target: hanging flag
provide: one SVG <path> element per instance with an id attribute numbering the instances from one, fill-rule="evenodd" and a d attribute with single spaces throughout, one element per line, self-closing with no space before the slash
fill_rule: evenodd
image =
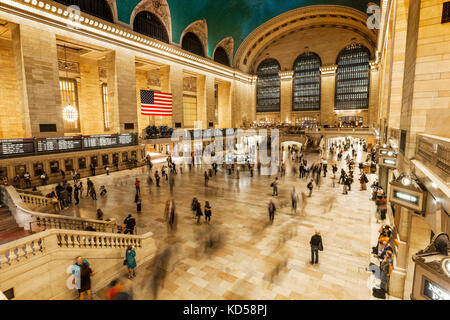
<path id="1" fill-rule="evenodd" d="M 141 114 L 151 116 L 172 116 L 172 94 L 168 93 L 164 93 L 147 90 L 141 90 Z"/>

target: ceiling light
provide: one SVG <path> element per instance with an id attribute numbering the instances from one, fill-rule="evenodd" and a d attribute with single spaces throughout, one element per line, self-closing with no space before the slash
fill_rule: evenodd
<path id="1" fill-rule="evenodd" d="M 401 181 L 404 186 L 410 186 L 412 182 L 411 179 L 410 179 L 406 177 L 401 180 Z"/>
<path id="2" fill-rule="evenodd" d="M 78 112 L 75 107 L 74 107 L 71 105 L 67 105 L 63 110 L 63 116 L 64 120 L 70 123 L 76 122 L 78 119 Z"/>

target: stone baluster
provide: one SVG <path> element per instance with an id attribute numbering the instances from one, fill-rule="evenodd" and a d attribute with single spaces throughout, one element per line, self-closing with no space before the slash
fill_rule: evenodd
<path id="1" fill-rule="evenodd" d="M 93 244 L 94 248 L 97 248 L 97 238 L 95 235 L 93 238 Z"/>
<path id="2" fill-rule="evenodd" d="M 31 252 L 34 256 L 36 253 L 35 247 L 35 243 L 33 240 L 30 245 L 31 249 Z M 60 243 L 59 244 L 60 246 Z"/>
<path id="3" fill-rule="evenodd" d="M 20 261 L 20 257 L 19 250 L 17 247 L 14 249 L 14 254 L 16 258 L 16 261 Z"/>
<path id="4" fill-rule="evenodd" d="M 11 263 L 10 250 L 8 250 L 5 252 L 5 256 L 7 260 L 8 265 L 11 265 Z"/>
<path id="5" fill-rule="evenodd" d="M 79 248 L 80 246 L 81 248 L 81 240 L 79 234 L 76 238 L 76 240 Z"/>
<path id="6" fill-rule="evenodd" d="M 61 234 L 57 234 L 57 239 L 58 243 L 57 243 L 60 248 L 62 245 L 62 238 Z M 34 245 L 34 242 L 33 243 Z M 34 246 L 33 247 L 34 249 Z"/>
<path id="7" fill-rule="evenodd" d="M 91 236 L 88 236 L 87 239 L 88 239 L 89 247 L 93 248 L 92 247 L 92 240 Z"/>
<path id="8" fill-rule="evenodd" d="M 64 238 L 65 246 L 68 247 L 69 245 L 68 241 L 68 237 L 66 233 L 63 238 Z"/>
<path id="9" fill-rule="evenodd" d="M 28 258 L 28 253 L 27 246 L 28 248 L 27 244 L 24 244 L 22 247 L 22 249 L 24 253 L 24 256 L 27 260 Z"/>
<path id="10" fill-rule="evenodd" d="M 39 250 L 41 252 L 43 252 L 44 248 L 43 240 L 41 239 L 38 240 Z"/>
<path id="11" fill-rule="evenodd" d="M 75 239 L 73 233 L 70 237 L 70 239 L 72 247 L 75 247 Z"/>

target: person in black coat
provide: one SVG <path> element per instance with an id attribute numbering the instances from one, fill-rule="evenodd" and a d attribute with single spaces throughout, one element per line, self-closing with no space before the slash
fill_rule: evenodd
<path id="1" fill-rule="evenodd" d="M 272 200 L 271 200 L 268 207 L 269 215 L 269 220 L 272 225 L 274 221 L 274 217 L 275 215 L 276 209 L 275 205 Z"/>
<path id="2" fill-rule="evenodd" d="M 136 225 L 136 221 L 132 216 L 131 214 L 127 216 L 127 217 L 124 221 L 125 229 L 124 234 L 128 234 L 128 233 L 132 235 L 134 234 L 134 230 Z"/>
<path id="3" fill-rule="evenodd" d="M 319 231 L 317 231 L 316 230 L 315 235 L 313 235 L 310 241 L 311 251 L 311 264 L 318 264 L 319 258 L 319 251 L 323 251 L 323 245 L 321 236 Z"/>

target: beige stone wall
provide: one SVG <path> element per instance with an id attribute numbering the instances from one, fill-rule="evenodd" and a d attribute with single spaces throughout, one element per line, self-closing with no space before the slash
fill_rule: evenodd
<path id="1" fill-rule="evenodd" d="M 85 58 L 80 58 L 80 74 L 79 99 L 79 108 L 81 129 L 81 133 L 85 135 L 104 133 L 103 103 L 102 98 L 102 91 L 100 83 L 98 64 L 97 60 Z"/>
<path id="2" fill-rule="evenodd" d="M 444 0 L 422 0 L 421 3 L 417 47 L 413 101 L 412 103 L 411 134 L 421 133 L 425 133 L 439 136 L 450 137 L 448 126 L 450 122 L 450 23 L 441 24 L 442 9 Z M 415 139 L 411 139 L 411 143 L 415 145 Z"/>
<path id="3" fill-rule="evenodd" d="M 153 117 L 142 115 L 140 110 L 141 106 L 141 100 L 140 91 L 143 90 L 148 90 L 148 83 L 147 72 L 143 71 L 136 71 L 136 94 L 138 118 L 138 127 L 137 131 L 140 135 L 147 126 L 150 125 L 150 118 L 154 118 L 154 115 Z"/>
<path id="4" fill-rule="evenodd" d="M 47 136 L 60 136 L 64 134 L 64 128 L 62 116 L 61 98 L 59 90 L 59 75 L 56 42 L 56 35 L 49 30 L 42 30 L 34 29 L 24 24 L 19 26 L 15 24 L 11 29 L 14 52 L 21 103 L 21 108 L 26 115 L 28 111 L 31 124 L 31 134 L 36 137 Z M 41 133 L 39 124 L 56 124 L 57 128 L 57 133 Z"/>
<path id="5" fill-rule="evenodd" d="M 231 98 L 231 82 L 220 82 L 218 85 L 218 121 L 220 122 L 215 124 L 216 128 L 232 128 Z"/>
<path id="6" fill-rule="evenodd" d="M 22 111 L 19 96 L 18 84 L 15 63 L 14 53 L 11 41 L 4 39 L 0 39 L 0 139 L 31 137 L 31 132 L 25 128 L 24 118 L 25 114 Z"/>

